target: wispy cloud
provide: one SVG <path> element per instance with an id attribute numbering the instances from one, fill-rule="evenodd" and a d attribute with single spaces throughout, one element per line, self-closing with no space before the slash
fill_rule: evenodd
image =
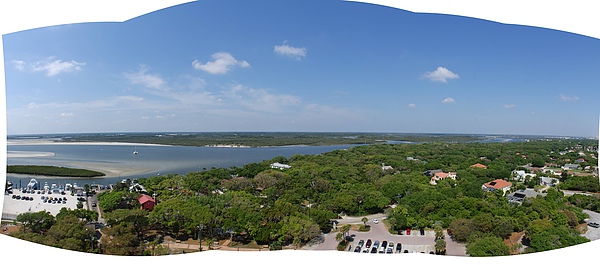
<path id="1" fill-rule="evenodd" d="M 449 97 L 444 99 L 441 101 L 441 102 L 445 104 L 448 104 L 455 103 L 455 100 L 453 98 Z"/>
<path id="2" fill-rule="evenodd" d="M 514 104 L 506 104 L 505 103 L 504 108 L 514 108 L 517 106 Z"/>
<path id="3" fill-rule="evenodd" d="M 566 101 L 578 101 L 579 99 L 579 97 L 575 96 L 569 96 L 562 94 L 560 94 L 559 98 L 561 99 L 559 100 Z"/>
<path id="4" fill-rule="evenodd" d="M 164 89 L 165 82 L 160 76 L 151 74 L 147 74 L 148 68 L 142 64 L 139 71 L 135 72 L 126 72 L 122 74 L 133 84 L 136 84 L 145 86 L 150 88 L 159 89 Z"/>
<path id="5" fill-rule="evenodd" d="M 287 107 L 300 105 L 301 100 L 297 96 L 286 94 L 276 94 L 267 89 L 256 89 L 241 85 L 235 85 L 222 92 L 220 98 L 224 99 L 226 102 L 255 111 L 268 112 L 278 112 L 283 111 Z"/>
<path id="6" fill-rule="evenodd" d="M 409 108 L 416 108 L 416 104 L 412 103 L 410 103 L 406 106 Z"/>
<path id="7" fill-rule="evenodd" d="M 282 45 L 278 45 L 274 46 L 274 52 L 280 55 L 291 57 L 297 59 L 295 60 L 300 60 L 306 56 L 307 50 L 306 48 L 302 47 L 295 47 L 288 45 L 287 45 L 285 41 Z"/>
<path id="8" fill-rule="evenodd" d="M 224 74 L 228 72 L 235 66 L 239 66 L 243 68 L 249 67 L 251 65 L 246 61 L 239 61 L 230 54 L 226 52 L 221 52 L 211 55 L 214 61 L 210 61 L 204 64 L 195 59 L 192 64 L 195 69 L 202 70 L 212 74 Z"/>
<path id="9" fill-rule="evenodd" d="M 78 62 L 73 60 L 69 61 L 63 61 L 59 59 L 54 59 L 57 58 L 53 56 L 43 60 L 34 63 L 32 67 L 33 71 L 40 72 L 45 72 L 47 76 L 54 76 L 59 74 L 72 72 L 77 71 L 81 71 L 82 69 L 81 67 L 87 63 L 82 62 Z"/>
<path id="10" fill-rule="evenodd" d="M 421 76 L 424 78 L 431 80 L 430 81 L 446 83 L 449 79 L 457 79 L 460 77 L 455 73 L 454 73 L 446 68 L 444 67 L 438 67 L 435 71 L 429 72 L 427 72 Z"/>
<path id="11" fill-rule="evenodd" d="M 24 61 L 18 60 L 12 60 L 11 62 L 17 70 L 22 71 L 24 70 L 26 63 Z"/>

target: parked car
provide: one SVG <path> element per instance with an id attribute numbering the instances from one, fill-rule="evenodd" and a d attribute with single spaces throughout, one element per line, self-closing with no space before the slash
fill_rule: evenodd
<path id="1" fill-rule="evenodd" d="M 371 253 L 377 253 L 377 248 L 376 247 L 372 247 L 371 250 L 370 254 Z"/>
<path id="2" fill-rule="evenodd" d="M 380 246 L 378 253 L 385 253 L 386 249 L 387 248 L 381 247 Z"/>
<path id="3" fill-rule="evenodd" d="M 359 240 L 358 245 L 358 246 L 362 248 L 364 245 L 365 242 L 363 239 Z"/>
<path id="4" fill-rule="evenodd" d="M 393 248 L 392 247 L 388 247 L 387 250 L 387 252 L 385 253 L 389 254 L 393 254 Z"/>
<path id="5" fill-rule="evenodd" d="M 595 222 L 589 222 L 588 225 L 594 228 L 600 228 L 600 224 L 599 224 Z"/>
<path id="6" fill-rule="evenodd" d="M 372 244 L 372 240 L 370 239 L 368 239 L 365 244 L 366 249 L 367 248 L 370 248 Z"/>
<path id="7" fill-rule="evenodd" d="M 360 246 L 356 246 L 354 250 L 354 252 L 360 252 L 361 251 L 361 247 Z"/>
<path id="8" fill-rule="evenodd" d="M 396 246 L 396 252 L 400 252 L 402 249 L 402 244 L 401 243 L 397 243 Z"/>
<path id="9" fill-rule="evenodd" d="M 379 248 L 380 244 L 381 243 L 377 240 L 373 243 L 373 247 L 378 248 Z"/>
<path id="10" fill-rule="evenodd" d="M 388 242 L 385 240 L 383 240 L 381 244 L 381 245 L 383 248 L 387 248 Z"/>

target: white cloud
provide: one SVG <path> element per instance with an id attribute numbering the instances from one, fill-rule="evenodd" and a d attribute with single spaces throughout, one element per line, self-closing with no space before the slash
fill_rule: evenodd
<path id="1" fill-rule="evenodd" d="M 507 108 L 514 108 L 517 106 L 514 104 L 505 104 L 504 107 Z"/>
<path id="2" fill-rule="evenodd" d="M 222 92 L 222 95 L 225 100 L 235 105 L 242 106 L 251 110 L 267 112 L 277 112 L 282 111 L 285 107 L 300 105 L 300 99 L 296 96 L 284 94 L 275 94 L 266 89 L 257 89 L 251 88 L 241 85 L 236 85 Z"/>
<path id="3" fill-rule="evenodd" d="M 454 99 L 449 97 L 450 98 L 446 98 L 441 101 L 442 103 L 447 104 L 451 103 L 455 103 L 455 100 Z"/>
<path id="4" fill-rule="evenodd" d="M 417 105 L 413 103 L 409 103 L 407 106 L 410 108 L 415 108 L 416 106 Z"/>
<path id="5" fill-rule="evenodd" d="M 566 101 L 575 101 L 579 100 L 579 97 L 575 96 L 569 96 L 562 94 L 560 94 L 559 98 L 561 99 L 559 100 Z"/>
<path id="6" fill-rule="evenodd" d="M 212 74 L 224 74 L 228 72 L 235 66 L 239 66 L 243 68 L 249 67 L 251 65 L 246 61 L 239 61 L 234 58 L 231 54 L 224 52 L 220 52 L 212 55 L 214 61 L 210 61 L 204 64 L 203 64 L 197 60 L 193 60 L 192 64 L 195 69 L 202 70 Z"/>
<path id="7" fill-rule="evenodd" d="M 165 81 L 157 75 L 147 74 L 146 75 L 147 69 L 143 64 L 138 72 L 130 73 L 122 73 L 132 84 L 137 84 L 156 89 L 164 89 Z"/>
<path id="8" fill-rule="evenodd" d="M 437 82 L 441 82 L 445 83 L 450 79 L 457 79 L 460 77 L 459 76 L 451 71 L 444 67 L 438 67 L 435 71 L 431 72 L 428 72 L 422 75 L 423 78 L 427 78 L 431 81 Z"/>
<path id="9" fill-rule="evenodd" d="M 36 62 L 32 67 L 33 71 L 39 72 L 40 71 L 46 72 L 46 76 L 54 76 L 63 73 L 78 71 L 82 70 L 81 66 L 83 66 L 87 63 L 82 62 L 78 62 L 73 60 L 70 61 L 54 60 L 55 57 L 49 57 L 48 59 Z"/>
<path id="10" fill-rule="evenodd" d="M 15 67 L 16 69 L 20 71 L 24 70 L 25 64 L 27 64 L 23 61 L 19 60 L 12 60 L 11 62 Z"/>
<path id="11" fill-rule="evenodd" d="M 287 56 L 294 58 L 297 60 L 301 60 L 302 58 L 306 56 L 307 50 L 306 48 L 302 47 L 303 48 L 290 46 L 284 43 L 283 45 L 278 45 L 274 46 L 274 52 L 280 55 Z"/>
<path id="12" fill-rule="evenodd" d="M 61 113 L 60 116 L 63 117 L 71 117 L 75 115 L 72 113 Z"/>

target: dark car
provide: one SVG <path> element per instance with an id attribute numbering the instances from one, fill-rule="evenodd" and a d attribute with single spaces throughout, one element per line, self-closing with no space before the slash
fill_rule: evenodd
<path id="1" fill-rule="evenodd" d="M 381 242 L 381 246 L 384 248 L 388 248 L 387 247 L 388 242 L 385 240 Z"/>
<path id="2" fill-rule="evenodd" d="M 425 235 L 425 231 L 422 227 L 420 230 L 420 235 L 423 236 Z"/>
<path id="3" fill-rule="evenodd" d="M 388 249 L 387 247 L 387 252 L 385 253 L 389 254 L 392 254 L 393 253 L 393 249 L 394 248 L 390 247 Z"/>
<path id="4" fill-rule="evenodd" d="M 377 253 L 377 248 L 376 247 L 372 247 L 370 254 L 371 253 Z"/>
<path id="5" fill-rule="evenodd" d="M 396 246 L 396 252 L 400 252 L 402 249 L 402 244 L 401 243 L 397 243 Z"/>
<path id="6" fill-rule="evenodd" d="M 380 242 L 377 240 L 373 243 L 373 247 L 378 248 L 380 246 Z"/>
<path id="7" fill-rule="evenodd" d="M 364 241 L 362 238 L 360 241 L 359 239 L 358 246 L 362 248 L 363 247 L 365 242 Z"/>
<path id="8" fill-rule="evenodd" d="M 588 225 L 594 228 L 600 228 L 600 224 L 593 222 L 589 222 Z"/>
<path id="9" fill-rule="evenodd" d="M 360 252 L 361 251 L 361 247 L 360 246 L 356 246 L 354 250 L 354 252 Z"/>
<path id="10" fill-rule="evenodd" d="M 372 240 L 370 239 L 368 239 L 365 244 L 366 249 L 367 248 L 370 248 L 372 243 Z"/>
<path id="11" fill-rule="evenodd" d="M 96 207 L 97 206 L 95 202 L 92 202 L 92 207 Z"/>

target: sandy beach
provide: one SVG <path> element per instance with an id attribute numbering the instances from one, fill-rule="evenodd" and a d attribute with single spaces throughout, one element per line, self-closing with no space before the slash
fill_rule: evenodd
<path id="1" fill-rule="evenodd" d="M 43 139 L 38 140 L 36 139 L 32 139 L 16 140 L 12 139 L 7 141 L 7 145 L 108 145 L 131 146 L 167 146 L 169 145 L 158 144 L 136 143 L 112 142 L 68 142 L 57 140 L 51 140 Z"/>

